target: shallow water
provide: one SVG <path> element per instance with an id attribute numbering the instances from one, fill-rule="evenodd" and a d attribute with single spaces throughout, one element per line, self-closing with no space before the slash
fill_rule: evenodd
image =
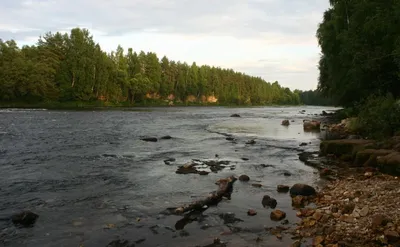
<path id="1" fill-rule="evenodd" d="M 269 219 L 270 209 L 264 209 L 260 201 L 264 195 L 270 195 L 278 200 L 277 208 L 285 211 L 290 222 L 295 223 L 295 211 L 291 210 L 290 197 L 286 194 L 278 194 L 275 187 L 279 184 L 291 185 L 298 182 L 314 184 L 319 180 L 315 171 L 298 160 L 297 154 L 303 150 L 316 150 L 319 143 L 319 133 L 305 133 L 302 128 L 302 119 L 322 118 L 314 115 L 334 108 L 304 107 L 262 107 L 248 108 L 194 107 L 154 108 L 118 111 L 62 111 L 15 109 L 0 109 L 0 216 L 7 216 L 20 210 L 31 210 L 41 215 L 33 228 L 17 228 L 5 221 L 0 221 L 0 246 L 80 246 L 105 246 L 111 241 L 119 238 L 131 241 L 145 240 L 135 246 L 192 246 L 209 244 L 218 236 L 230 246 L 287 246 L 291 237 L 286 235 L 282 241 L 268 234 L 264 228 L 279 225 Z M 159 214 L 167 208 L 179 206 L 204 196 L 217 188 L 214 181 L 228 176 L 246 174 L 252 179 L 249 183 L 235 182 L 231 201 L 225 199 L 216 207 L 212 207 L 205 211 L 201 220 L 188 223 L 183 230 L 176 230 L 175 225 L 182 217 Z M 235 166 L 234 170 L 227 169 L 207 176 L 174 174 L 178 166 L 195 159 L 214 159 L 217 153 L 220 160 L 229 160 Z M 230 226 L 224 225 L 218 214 L 232 212 L 243 221 Z M 145 136 L 161 137 L 169 134 L 174 139 L 145 142 L 139 139 Z M 284 118 L 294 120 L 289 127 L 279 125 Z M 258 213 L 255 217 L 246 216 L 249 208 L 255 209 Z M 162 160 L 175 157 L 176 162 L 166 166 Z M 237 138 L 236 143 L 225 140 L 227 134 Z M 262 188 L 251 187 L 250 183 L 262 183 Z M 244 144 L 251 139 L 257 140 L 255 145 Z M 242 118 L 230 118 L 233 113 L 241 114 Z M 311 142 L 309 146 L 299 147 L 301 142 Z M 293 176 L 283 176 L 284 171 L 290 172 Z M 261 237 L 263 241 L 256 243 L 257 237 Z M 298 113 L 302 109 L 306 110 L 305 114 Z"/>

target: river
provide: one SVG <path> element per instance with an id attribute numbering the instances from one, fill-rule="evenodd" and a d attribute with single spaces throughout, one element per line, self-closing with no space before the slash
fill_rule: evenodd
<path id="1" fill-rule="evenodd" d="M 277 184 L 293 185 L 299 181 L 317 186 L 318 175 L 313 168 L 305 166 L 296 155 L 303 150 L 317 150 L 320 141 L 318 133 L 303 132 L 302 120 L 322 117 L 313 115 L 336 108 L 303 106 L 299 107 L 263 107 L 241 108 L 213 107 L 184 107 L 81 111 L 19 109 L 0 109 L 0 217 L 8 216 L 20 210 L 31 210 L 40 215 L 34 227 L 28 228 L 18 228 L 6 221 L 0 221 L 0 246 L 30 246 L 35 247 L 60 246 L 105 246 L 115 239 L 124 239 L 138 246 L 199 246 L 212 243 L 216 236 L 230 246 L 286 246 L 290 241 L 290 235 L 280 240 L 266 232 L 265 227 L 281 225 L 269 219 L 270 209 L 264 209 L 261 203 L 263 195 L 270 195 L 279 201 L 277 208 L 286 212 L 290 225 L 296 222 L 295 211 L 291 208 L 289 195 L 276 193 Z M 201 218 L 186 225 L 183 230 L 177 230 L 174 225 L 183 217 L 161 214 L 167 208 L 176 207 L 200 198 L 217 189 L 216 180 L 233 175 L 237 176 L 247 174 L 251 180 L 247 183 L 235 181 L 231 200 L 224 200 L 216 207 L 211 207 L 203 213 Z M 231 168 L 204 176 L 193 174 L 175 174 L 177 167 L 193 159 L 214 159 L 230 161 Z M 229 225 L 225 225 L 220 215 L 231 212 L 242 221 Z M 155 142 L 142 142 L 141 137 L 149 136 L 158 138 L 169 134 L 172 139 Z M 287 127 L 280 125 L 283 119 L 295 120 Z M 259 213 L 252 217 L 246 214 L 251 207 Z M 168 165 L 163 162 L 169 157 L 177 160 Z M 226 135 L 232 135 L 237 141 L 226 141 Z M 255 145 L 245 145 L 249 139 L 255 139 Z M 261 188 L 252 187 L 250 183 L 261 183 Z M 240 114 L 241 118 L 229 117 L 235 113 Z M 299 147 L 301 142 L 312 143 L 306 146 Z M 263 239 L 256 244 L 257 237 Z M 285 171 L 292 176 L 284 176 Z"/>

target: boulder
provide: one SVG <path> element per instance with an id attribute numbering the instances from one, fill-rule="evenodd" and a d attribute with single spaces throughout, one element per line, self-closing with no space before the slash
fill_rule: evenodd
<path id="1" fill-rule="evenodd" d="M 400 175 L 400 152 L 395 152 L 392 152 L 384 156 L 381 156 L 377 157 L 377 161 L 378 167 L 381 172 L 396 176 Z"/>
<path id="2" fill-rule="evenodd" d="M 239 181 L 246 182 L 250 180 L 249 176 L 245 175 L 241 175 L 240 177 L 239 175 Z"/>
<path id="3" fill-rule="evenodd" d="M 286 213 L 280 210 L 275 210 L 271 212 L 270 216 L 271 220 L 275 221 L 279 221 L 285 218 L 286 217 Z"/>
<path id="4" fill-rule="evenodd" d="M 276 208 L 277 204 L 277 203 L 276 199 L 269 197 L 271 196 L 265 195 L 262 200 L 262 205 L 265 207 Z"/>
<path id="5" fill-rule="evenodd" d="M 157 138 L 153 137 L 144 137 L 146 138 L 141 138 L 142 141 L 152 142 L 156 142 L 159 140 Z"/>
<path id="6" fill-rule="evenodd" d="M 393 150 L 381 149 L 367 149 L 359 151 L 358 151 L 355 156 L 355 161 L 354 159 L 353 166 L 356 167 L 363 167 L 361 166 L 368 167 L 375 167 L 377 164 L 377 157 L 381 156 L 385 156 L 393 152 Z"/>
<path id="7" fill-rule="evenodd" d="M 281 125 L 285 126 L 289 126 L 290 124 L 289 120 L 283 120 L 281 123 Z"/>
<path id="8" fill-rule="evenodd" d="M 285 193 L 289 192 L 290 187 L 286 185 L 278 185 L 277 188 L 277 192 L 281 193 Z"/>
<path id="9" fill-rule="evenodd" d="M 292 186 L 289 191 L 291 196 L 299 196 L 297 195 L 304 196 L 311 196 L 316 195 L 316 190 L 311 186 L 305 184 L 301 184 L 299 183 Z"/>
<path id="10" fill-rule="evenodd" d="M 321 121 L 320 123 L 320 121 L 313 120 L 309 121 L 311 120 L 304 120 L 303 123 L 303 129 L 306 131 L 320 130 Z"/>
<path id="11" fill-rule="evenodd" d="M 34 225 L 39 215 L 36 214 L 30 211 L 22 211 L 22 212 L 12 215 L 11 218 L 12 222 L 16 225 L 19 225 L 25 227 L 29 227 Z"/>
<path id="12" fill-rule="evenodd" d="M 339 157 L 343 155 L 352 155 L 357 152 L 363 149 L 365 149 L 369 146 L 373 144 L 373 141 L 369 140 L 357 139 L 341 139 L 339 140 L 332 140 L 322 141 L 320 144 L 320 151 L 321 155 L 328 155 L 330 154 Z"/>

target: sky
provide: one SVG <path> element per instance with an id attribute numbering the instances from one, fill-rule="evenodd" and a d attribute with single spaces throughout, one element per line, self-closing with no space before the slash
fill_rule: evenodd
<path id="1" fill-rule="evenodd" d="M 329 6 L 329 0 L 112 0 L 0 0 L 0 39 L 6 40 L 13 39 L 20 45 L 35 44 L 40 36 L 47 32 L 68 32 L 72 28 L 79 27 L 89 29 L 95 41 L 99 43 L 104 50 L 113 51 L 119 44 L 126 49 L 130 47 L 135 51 L 156 52 L 160 58 L 165 55 L 170 59 L 190 63 L 195 62 L 199 65 L 205 64 L 233 69 L 254 76 L 259 76 L 270 82 L 278 81 L 281 85 L 293 89 L 307 90 L 316 88 L 319 74 L 317 67 L 320 51 L 315 34 L 324 12 Z"/>

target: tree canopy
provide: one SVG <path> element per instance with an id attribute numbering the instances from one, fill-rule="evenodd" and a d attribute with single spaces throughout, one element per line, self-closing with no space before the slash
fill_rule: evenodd
<path id="1" fill-rule="evenodd" d="M 330 0 L 330 8 L 325 13 L 317 31 L 317 36 L 322 53 L 319 63 L 319 81 L 318 90 L 336 100 L 338 104 L 345 106 L 351 106 L 373 94 L 384 95 L 391 92 L 395 97 L 400 97 L 400 30 L 399 26 L 400 20 L 400 1 L 388 0 L 365 0 L 361 1 L 351 0 Z"/>
<path id="2" fill-rule="evenodd" d="M 206 65 L 188 64 L 186 62 L 174 61 L 164 56 L 160 59 L 154 52 L 134 51 L 131 47 L 126 51 L 120 46 L 110 53 L 103 51 L 93 38 L 87 29 L 74 28 L 67 34 L 49 32 L 42 36 L 35 45 L 19 47 L 14 40 L 0 41 L 0 101 L 5 102 L 76 101 L 93 101 L 100 100 L 110 102 L 126 102 L 132 104 L 142 101 L 149 97 L 164 100 L 186 101 L 190 100 L 200 102 L 210 97 L 218 98 L 218 103 L 231 104 L 251 104 L 255 105 L 270 104 L 300 104 L 299 94 L 293 92 L 289 89 L 280 86 L 278 82 L 270 83 L 259 77 L 254 77 L 228 69 Z"/>

